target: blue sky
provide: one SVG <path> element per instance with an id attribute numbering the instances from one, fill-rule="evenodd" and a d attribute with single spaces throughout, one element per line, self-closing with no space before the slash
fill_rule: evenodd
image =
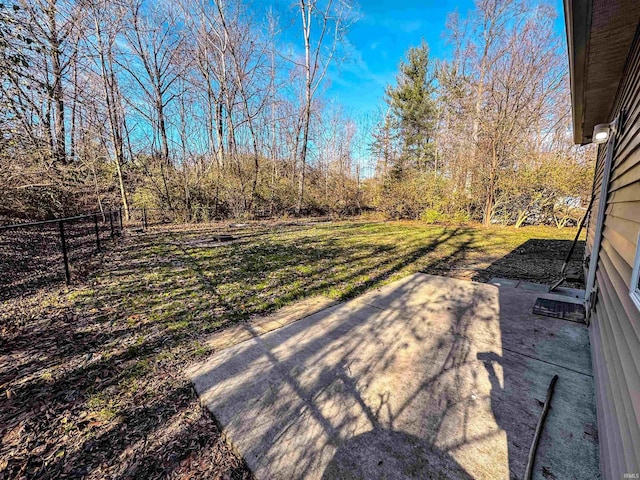
<path id="1" fill-rule="evenodd" d="M 357 117 L 375 112 L 383 103 L 382 99 L 385 85 L 394 82 L 398 64 L 409 47 L 418 45 L 423 39 L 429 44 L 432 58 L 447 59 L 451 52 L 443 37 L 448 14 L 457 10 L 461 17 L 466 17 L 469 10 L 473 9 L 473 0 L 360 0 L 361 17 L 350 29 L 348 36 L 351 46 L 351 59 L 338 70 L 330 72 L 329 85 L 327 94 L 343 106 L 345 112 Z M 564 23 L 562 9 L 562 0 L 547 0 L 557 10 L 556 29 L 564 37 Z"/>

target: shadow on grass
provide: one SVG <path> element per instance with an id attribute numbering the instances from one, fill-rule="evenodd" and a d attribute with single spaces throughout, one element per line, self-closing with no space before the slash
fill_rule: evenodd
<path id="1" fill-rule="evenodd" d="M 545 284 L 550 284 L 559 278 L 563 262 L 571 247 L 572 241 L 568 240 L 538 239 L 529 239 L 502 257 L 493 262 L 489 267 L 479 272 L 474 276 L 474 280 L 487 282 L 492 277 L 499 277 L 516 279 Z M 580 267 L 585 245 L 585 241 L 578 241 L 569 265 L 576 269 Z"/>

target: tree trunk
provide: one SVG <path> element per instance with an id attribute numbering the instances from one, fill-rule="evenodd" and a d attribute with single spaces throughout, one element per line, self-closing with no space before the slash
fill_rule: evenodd
<path id="1" fill-rule="evenodd" d="M 491 223 L 491 219 L 493 215 L 493 211 L 495 204 L 495 193 L 497 169 L 497 154 L 495 146 L 493 144 L 492 153 L 492 159 L 490 167 L 491 168 L 489 181 L 488 183 L 483 214 L 483 224 L 488 227 Z"/>
<path id="2" fill-rule="evenodd" d="M 518 213 L 517 218 L 515 224 L 515 228 L 520 228 L 524 222 L 528 217 L 529 216 L 527 210 L 519 210 Z"/>
<path id="3" fill-rule="evenodd" d="M 56 8 L 54 0 L 49 0 L 47 12 L 49 27 L 49 44 L 53 77 L 52 94 L 54 108 L 55 122 L 54 155 L 55 160 L 61 163 L 66 163 L 66 139 L 64 109 L 65 109 L 62 81 L 62 72 L 60 60 L 60 42 L 58 35 L 56 17 Z"/>
<path id="4" fill-rule="evenodd" d="M 107 64 L 107 60 L 104 51 L 102 40 L 102 35 L 97 17 L 94 20 L 100 60 L 103 83 L 103 90 L 110 128 L 110 133 L 114 151 L 114 162 L 116 170 L 121 199 L 125 220 L 129 221 L 129 207 L 124 184 L 122 170 L 122 166 L 124 159 L 124 146 L 121 126 L 118 121 L 119 116 L 115 104 L 115 96 L 114 92 L 115 84 L 115 76 L 113 72 L 111 63 Z"/>
<path id="5" fill-rule="evenodd" d="M 168 168 L 172 165 L 169 157 L 169 148 L 164 111 L 164 105 L 161 93 L 157 87 L 156 96 L 156 112 L 158 116 L 158 133 L 160 137 L 161 143 L 161 152 L 162 158 Z"/>
<path id="6" fill-rule="evenodd" d="M 305 50 L 305 101 L 303 115 L 303 135 L 300 159 L 301 163 L 299 175 L 298 189 L 298 193 L 295 211 L 298 216 L 301 211 L 304 198 L 304 192 L 306 168 L 306 161 L 308 146 L 309 129 L 311 114 L 312 80 L 311 69 L 310 46 L 311 18 L 312 6 L 307 4 L 305 0 L 300 0 L 300 5 L 303 24 L 303 31 Z"/>
<path id="7" fill-rule="evenodd" d="M 310 110 L 308 108 L 305 115 L 304 134 L 303 132 L 302 148 L 300 158 L 301 162 L 299 174 L 298 191 L 297 201 L 296 206 L 296 214 L 299 215 L 303 204 L 305 180 L 306 164 L 307 147 L 308 143 L 309 125 Z"/>

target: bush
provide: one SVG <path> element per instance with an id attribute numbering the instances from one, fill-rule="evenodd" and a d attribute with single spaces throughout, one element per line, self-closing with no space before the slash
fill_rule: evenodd
<path id="1" fill-rule="evenodd" d="M 424 222 L 429 224 L 433 224 L 438 223 L 443 221 L 445 217 L 441 212 L 435 209 L 431 208 L 426 208 L 422 213 L 419 218 Z"/>
<path id="2" fill-rule="evenodd" d="M 457 211 L 453 216 L 453 221 L 458 224 L 462 224 L 467 223 L 471 221 L 471 217 L 469 213 L 464 211 Z"/>

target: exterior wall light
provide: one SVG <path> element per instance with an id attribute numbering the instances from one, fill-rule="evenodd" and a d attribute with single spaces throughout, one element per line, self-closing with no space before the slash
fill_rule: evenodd
<path id="1" fill-rule="evenodd" d="M 602 124 L 599 124 L 594 127 L 592 139 L 593 143 L 598 144 L 606 143 L 609 138 L 611 125 L 612 124 L 606 123 Z"/>

